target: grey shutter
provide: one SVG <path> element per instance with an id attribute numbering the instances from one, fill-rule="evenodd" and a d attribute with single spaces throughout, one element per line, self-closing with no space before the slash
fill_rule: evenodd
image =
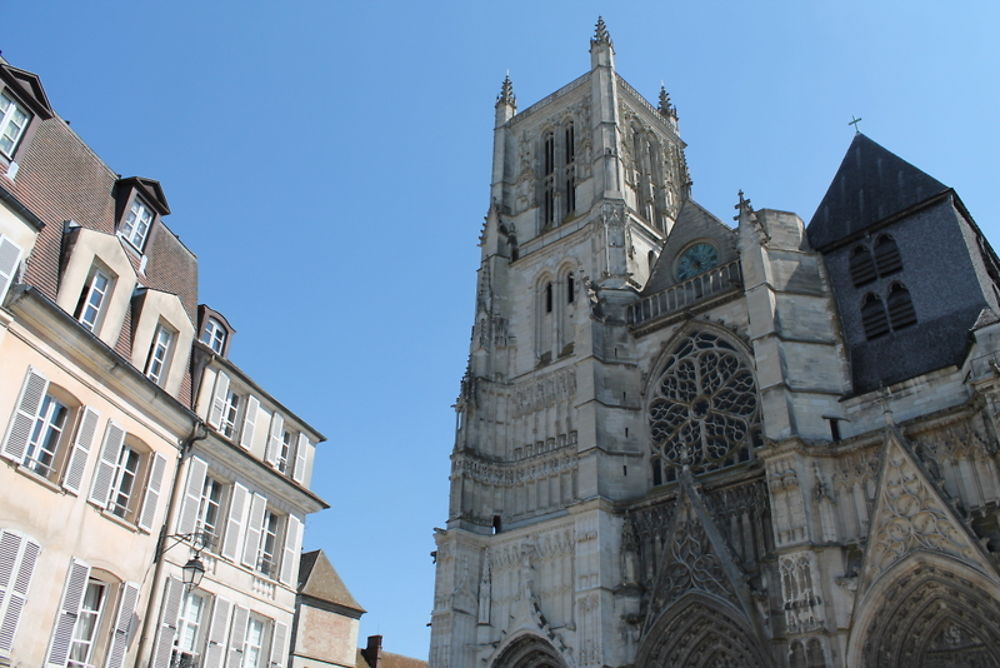
<path id="1" fill-rule="evenodd" d="M 48 382 L 45 377 L 33 369 L 29 368 L 22 387 L 21 393 L 4 442 L 0 455 L 18 463 L 22 462 L 29 439 L 41 405 L 48 387 Z"/>
<path id="2" fill-rule="evenodd" d="M 10 240 L 0 235 L 0 305 L 2 305 L 4 297 L 9 286 L 14 281 L 21 253 L 21 248 Z"/>
<path id="3" fill-rule="evenodd" d="M 248 450 L 252 448 L 255 432 L 257 415 L 259 410 L 260 404 L 259 400 L 254 395 L 248 395 L 246 409 L 240 439 L 240 446 Z"/>
<path id="4" fill-rule="evenodd" d="M 242 484 L 234 483 L 222 552 L 223 556 L 237 562 L 239 558 L 239 551 L 242 545 L 243 533 L 245 521 L 248 491 Z"/>
<path id="5" fill-rule="evenodd" d="M 126 432 L 118 425 L 109 420 L 106 430 L 97 468 L 95 472 L 89 500 L 103 509 L 107 507 L 110 490 L 117 465 L 117 460 L 124 442 Z"/>
<path id="6" fill-rule="evenodd" d="M 208 424 L 217 430 L 220 426 L 222 417 L 230 384 L 230 379 L 223 371 L 219 370 L 217 374 L 208 416 Z"/>
<path id="7" fill-rule="evenodd" d="M 293 579 L 296 573 L 297 560 L 301 549 L 302 533 L 302 523 L 296 516 L 290 515 L 287 518 L 287 524 L 285 536 L 285 542 L 282 559 L 280 574 L 280 581 L 290 587 L 294 584 Z"/>
<path id="8" fill-rule="evenodd" d="M 122 585 L 118 610 L 115 619 L 111 643 L 105 668 L 119 668 L 123 666 L 128 647 L 129 635 L 140 588 L 136 583 L 127 582 Z"/>
<path id="9" fill-rule="evenodd" d="M 207 668 L 219 668 L 223 666 L 224 653 L 229 626 L 231 603 L 223 598 L 215 597 L 210 624 L 208 631 L 204 665 Z"/>
<path id="10" fill-rule="evenodd" d="M 307 460 L 307 454 L 309 450 L 313 445 L 305 434 L 299 433 L 296 447 L 294 467 L 292 474 L 293 481 L 302 484 L 305 477 L 305 472 Z"/>
<path id="11" fill-rule="evenodd" d="M 193 533 L 197 528 L 198 513 L 207 473 L 207 462 L 193 455 L 189 460 L 184 495 L 176 529 L 178 533 L 185 534 Z"/>
<path id="12" fill-rule="evenodd" d="M 233 621 L 230 633 L 227 668 L 240 668 L 245 642 L 246 633 L 249 620 L 249 612 L 246 608 L 236 607 L 233 616 Z"/>
<path id="13" fill-rule="evenodd" d="M 273 627 L 270 656 L 270 665 L 274 668 L 284 668 L 286 664 L 289 653 L 288 648 L 288 628 L 286 624 L 275 621 Z"/>
<path id="14" fill-rule="evenodd" d="M 99 417 L 99 413 L 91 407 L 85 407 L 82 412 L 82 416 L 73 442 L 73 446 L 66 469 L 66 473 L 63 480 L 63 488 L 78 494 L 81 487 L 86 465 L 96 432 Z"/>
<path id="15" fill-rule="evenodd" d="M 84 562 L 73 559 L 69 569 L 57 620 L 52 634 L 46 666 L 53 667 L 65 667 L 67 662 L 74 629 L 83 599 L 90 573 L 90 567 Z"/>
<path id="16" fill-rule="evenodd" d="M 269 464 L 275 466 L 283 441 L 284 425 L 284 417 L 275 410 L 270 423 L 269 435 L 265 453 L 265 461 Z"/>
<path id="17" fill-rule="evenodd" d="M 161 613 L 152 656 L 149 668 L 169 668 L 174 638 L 177 630 L 177 624 L 184 587 L 181 581 L 168 577 L 165 581 Z"/>
<path id="18" fill-rule="evenodd" d="M 0 653 L 7 656 L 11 652 L 22 612 L 27 599 L 33 573 L 40 551 L 40 545 L 29 538 L 10 532 L 3 532 L 0 542 L 0 594 L 0 611 L 4 611 L 0 622 Z"/>
<path id="19" fill-rule="evenodd" d="M 153 458 L 147 487 L 138 524 L 143 529 L 150 531 L 154 521 L 159 499 L 161 495 L 161 489 L 167 461 L 163 455 L 156 453 Z"/>
<path id="20" fill-rule="evenodd" d="M 245 541 L 242 562 L 251 568 L 257 568 L 256 558 L 259 550 L 261 534 L 266 506 L 266 497 L 254 492 L 252 499 L 249 515 L 245 529 Z"/>

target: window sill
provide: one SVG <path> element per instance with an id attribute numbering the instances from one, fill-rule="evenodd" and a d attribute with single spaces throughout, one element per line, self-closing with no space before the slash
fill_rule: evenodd
<path id="1" fill-rule="evenodd" d="M 67 491 L 57 483 L 45 476 L 22 464 L 15 464 L 14 466 L 19 473 L 50 489 L 50 490 L 61 494 Z"/>
<path id="2" fill-rule="evenodd" d="M 150 533 L 141 528 L 131 520 L 119 516 L 106 509 L 94 505 L 94 506 L 102 516 L 111 521 L 135 533 L 149 534 Z"/>

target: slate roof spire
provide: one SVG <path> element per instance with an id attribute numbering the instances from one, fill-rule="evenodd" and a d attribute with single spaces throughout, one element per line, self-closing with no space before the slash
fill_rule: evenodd
<path id="1" fill-rule="evenodd" d="M 856 133 L 835 176 L 808 226 L 808 238 L 814 249 L 822 250 L 829 245 L 859 233 L 887 218 L 926 201 L 948 189 L 945 185 L 875 142 L 862 133 Z"/>

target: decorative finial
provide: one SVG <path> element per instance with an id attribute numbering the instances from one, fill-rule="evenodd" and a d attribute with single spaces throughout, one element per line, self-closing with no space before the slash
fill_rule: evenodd
<path id="1" fill-rule="evenodd" d="M 671 117 L 676 120 L 678 118 L 676 107 L 671 103 L 669 94 L 661 81 L 658 110 L 662 115 Z"/>
<path id="2" fill-rule="evenodd" d="M 512 82 L 508 71 L 502 83 L 501 90 L 497 98 L 497 105 L 504 104 L 512 106 L 516 106 L 516 98 L 513 92 Z"/>
<path id="3" fill-rule="evenodd" d="M 591 45 L 600 44 L 606 44 L 613 47 L 613 44 L 605 23 L 603 17 L 599 16 L 595 28 L 595 32 L 594 36 L 591 40 Z"/>
<path id="4" fill-rule="evenodd" d="M 852 113 L 852 120 L 847 124 L 855 126 L 854 127 L 856 135 L 861 133 L 858 127 L 858 123 L 863 119 L 861 118 L 857 118 Z"/>

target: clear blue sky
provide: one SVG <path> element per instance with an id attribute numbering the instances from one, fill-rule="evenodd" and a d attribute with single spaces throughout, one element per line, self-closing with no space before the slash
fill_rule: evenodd
<path id="1" fill-rule="evenodd" d="M 224 312 L 238 330 L 231 357 L 261 384 L 326 434 L 313 485 L 333 508 L 309 519 L 305 548 L 323 548 L 367 613 L 361 634 L 383 633 L 387 650 L 426 657 L 433 587 L 432 528 L 446 521 L 454 400 L 465 365 L 473 306 L 478 234 L 487 205 L 493 102 L 508 68 L 522 109 L 586 71 L 593 21 L 603 12 L 614 40 L 619 72 L 651 101 L 664 80 L 678 108 L 697 200 L 727 221 L 740 188 L 757 206 L 791 210 L 810 218 L 852 138 L 848 121 L 856 113 L 866 134 L 948 185 L 954 186 L 989 237 L 998 242 L 997 191 L 1000 2 L 981 0 L 947 4 L 927 1 L 589 2 L 336 2 L 331 0 L 118 2 L 6 2 L 0 5 L 0 47 L 10 63 L 40 74 L 54 107 L 116 172 L 160 179 L 174 213 L 166 221 L 201 258 L 201 300 Z"/>

